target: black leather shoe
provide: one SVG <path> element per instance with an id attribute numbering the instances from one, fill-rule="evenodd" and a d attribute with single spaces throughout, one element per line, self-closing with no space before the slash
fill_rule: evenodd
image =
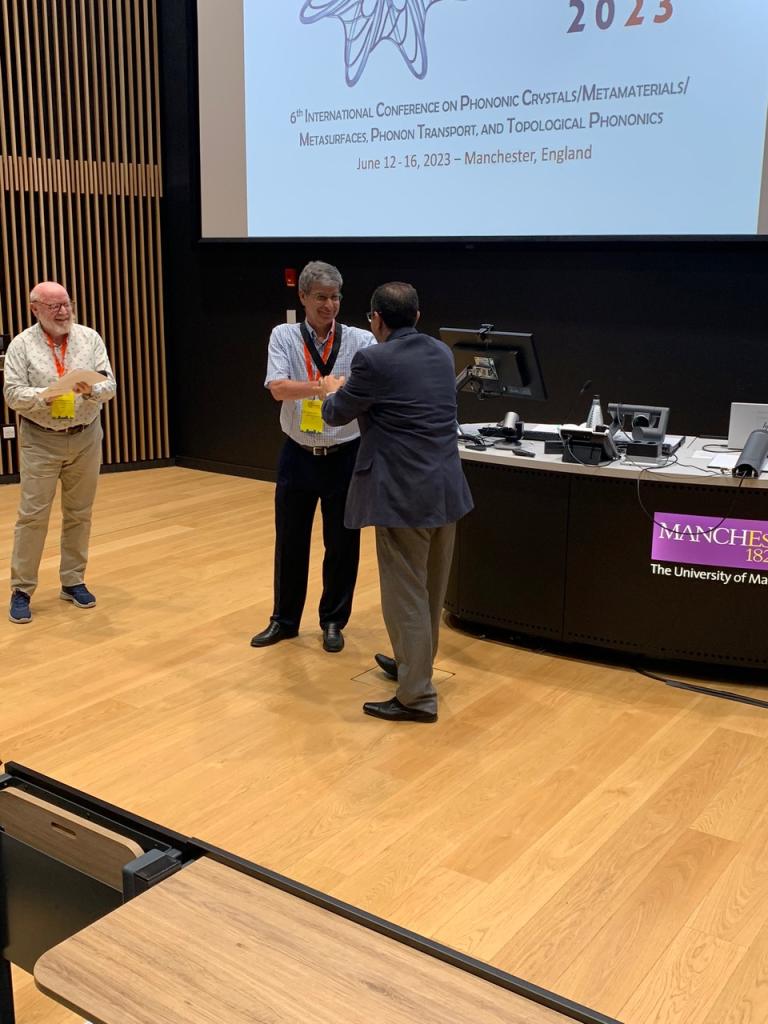
<path id="1" fill-rule="evenodd" d="M 376 663 L 387 676 L 394 681 L 398 681 L 398 668 L 395 659 L 383 654 L 378 653 L 373 656 Z"/>
<path id="2" fill-rule="evenodd" d="M 333 653 L 340 652 L 344 646 L 344 639 L 341 629 L 337 623 L 328 623 L 323 628 L 323 647 L 326 652 Z"/>
<path id="3" fill-rule="evenodd" d="M 275 644 L 285 639 L 296 637 L 298 635 L 298 631 L 286 627 L 275 621 L 271 621 L 266 629 L 251 638 L 250 645 L 254 647 L 263 647 Z"/>
<path id="4" fill-rule="evenodd" d="M 409 721 L 429 723 L 435 723 L 438 717 L 436 712 L 429 712 L 407 707 L 400 703 L 396 697 L 390 700 L 381 702 L 368 702 L 363 705 L 363 710 L 366 714 L 389 721 Z"/>

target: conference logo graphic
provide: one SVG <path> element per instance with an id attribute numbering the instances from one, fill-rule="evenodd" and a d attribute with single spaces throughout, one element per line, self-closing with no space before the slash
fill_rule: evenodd
<path id="1" fill-rule="evenodd" d="M 345 70 L 347 86 L 354 87 L 361 78 L 371 53 L 383 42 L 391 42 L 398 48 L 407 67 L 418 80 L 426 77 L 428 66 L 426 39 L 426 18 L 428 9 L 442 0 L 306 0 L 300 12 L 300 21 L 305 24 L 311 24 L 325 18 L 337 18 L 342 22 L 345 33 Z"/>
<path id="2" fill-rule="evenodd" d="M 731 567 L 746 570 L 768 570 L 768 521 L 736 519 L 724 519 L 708 516 L 697 516 L 658 512 L 654 516 L 652 548 L 652 560 L 678 564 L 674 575 L 702 576 L 692 570 L 678 571 L 680 565 L 698 565 L 716 567 Z"/>

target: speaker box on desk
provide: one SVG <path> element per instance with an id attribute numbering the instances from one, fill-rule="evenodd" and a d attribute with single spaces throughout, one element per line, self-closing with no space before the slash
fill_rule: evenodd
<path id="1" fill-rule="evenodd" d="M 624 448 L 624 452 L 628 458 L 647 459 L 645 460 L 658 461 L 662 456 L 662 447 L 661 442 L 628 442 Z"/>

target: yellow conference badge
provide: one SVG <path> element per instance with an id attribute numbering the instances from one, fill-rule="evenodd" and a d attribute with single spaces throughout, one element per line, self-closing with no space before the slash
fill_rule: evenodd
<path id="1" fill-rule="evenodd" d="M 302 399 L 300 430 L 303 432 L 320 433 L 323 431 L 324 425 L 321 414 L 322 401 L 318 399 Z"/>
<path id="2" fill-rule="evenodd" d="M 52 418 L 74 418 L 75 414 L 75 393 L 71 391 L 55 398 L 51 404 L 50 410 Z"/>

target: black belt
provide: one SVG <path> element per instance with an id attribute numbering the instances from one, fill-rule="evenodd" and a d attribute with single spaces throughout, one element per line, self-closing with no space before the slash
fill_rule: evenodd
<path id="1" fill-rule="evenodd" d="M 26 422 L 33 426 L 36 429 L 57 434 L 76 434 L 88 428 L 93 423 L 81 424 L 60 429 L 47 427 L 40 425 L 25 417 L 20 417 Z"/>
<path id="2" fill-rule="evenodd" d="M 299 447 L 315 456 L 326 456 L 337 452 L 346 447 L 348 442 L 343 443 L 323 446 L 310 446 L 302 444 L 298 444 Z"/>

